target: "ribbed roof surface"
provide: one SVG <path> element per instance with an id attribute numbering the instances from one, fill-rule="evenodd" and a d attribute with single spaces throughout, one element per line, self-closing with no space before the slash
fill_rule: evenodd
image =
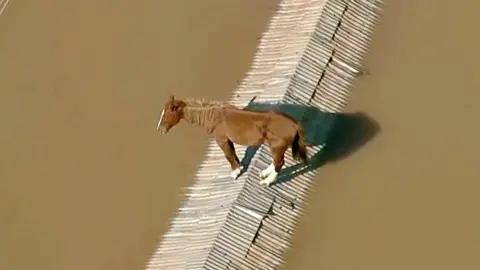
<path id="1" fill-rule="evenodd" d="M 319 145 L 309 149 L 309 154 L 319 157 L 327 136 L 335 121 L 335 113 L 343 111 L 356 76 L 362 73 L 362 61 L 380 12 L 381 0 L 283 0 L 279 6 L 260 42 L 251 69 L 233 94 L 232 103 L 241 107 L 246 106 L 253 97 L 257 95 L 254 106 L 276 106 L 290 113 L 305 123 L 308 137 Z M 174 269 L 276 269 L 283 261 L 283 253 L 290 243 L 295 224 L 302 211 L 305 198 L 315 174 L 315 170 L 308 170 L 300 174 L 295 172 L 289 150 L 286 154 L 285 172 L 291 173 L 280 177 L 278 183 L 267 188 L 259 186 L 258 172 L 272 163 L 269 148 L 263 145 L 254 155 L 247 171 L 237 181 L 229 178 L 230 168 L 218 146 L 212 141 L 208 148 L 208 152 L 196 175 L 195 183 L 189 187 L 186 200 L 146 266 L 147 270 Z M 237 156 L 243 157 L 246 149 L 237 145 Z M 280 105 L 284 103 L 298 106 Z"/>

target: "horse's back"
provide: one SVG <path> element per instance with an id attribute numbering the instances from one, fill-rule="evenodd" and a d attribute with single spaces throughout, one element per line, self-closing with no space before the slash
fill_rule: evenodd
<path id="1" fill-rule="evenodd" d="M 233 106 L 226 106 L 222 109 L 224 109 L 224 114 L 227 120 L 234 121 L 240 121 L 246 123 L 250 123 L 252 124 L 256 122 L 277 122 L 284 125 L 288 123 L 292 123 L 296 125 L 298 122 L 297 120 L 289 115 L 278 110 L 273 110 L 275 109 L 263 111 L 248 110 L 240 109 L 232 105 Z"/>
<path id="2" fill-rule="evenodd" d="M 235 106 L 222 108 L 223 121 L 218 125 L 218 133 L 224 134 L 232 141 L 237 144 L 248 146 L 251 145 L 258 145 L 264 142 L 264 125 L 265 121 L 264 116 L 256 114 L 236 108 Z"/>

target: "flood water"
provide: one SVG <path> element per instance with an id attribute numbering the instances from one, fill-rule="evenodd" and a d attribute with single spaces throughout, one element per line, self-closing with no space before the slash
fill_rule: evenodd
<path id="1" fill-rule="evenodd" d="M 35 269 L 42 270 L 123 270 L 142 269 L 162 235 L 168 228 L 168 220 L 181 204 L 184 187 L 190 185 L 199 162 L 203 159 L 207 138 L 201 131 L 182 125 L 172 130 L 168 137 L 159 135 L 155 129 L 161 107 L 169 93 L 184 97 L 229 98 L 237 83 L 248 70 L 259 38 L 278 1 L 187 1 L 107 0 L 96 2 L 67 0 L 23 1 L 13 0 L 0 18 L 0 121 L 2 125 L 0 136 L 0 269 L 11 270 Z"/>
<path id="2" fill-rule="evenodd" d="M 256 44 L 278 1 L 145 1 L 102 1 L 94 4 L 71 0 L 13 1 L 0 18 L 0 99 L 2 131 L 0 137 L 0 269 L 78 270 L 141 269 L 168 226 L 168 220 L 181 204 L 183 188 L 191 184 L 193 174 L 203 157 L 207 139 L 203 132 L 181 125 L 164 138 L 154 131 L 161 104 L 168 94 L 226 99 L 248 69 Z M 474 1 L 389 1 L 365 64 L 371 74 L 359 80 L 347 110 L 365 112 L 379 123 L 381 130 L 373 140 L 344 160 L 321 168 L 307 210 L 295 234 L 293 248 L 287 255 L 286 269 L 479 269 L 480 263 L 477 254 L 480 249 L 480 226 L 478 215 L 480 174 L 475 162 L 480 134 L 477 122 L 480 81 L 478 70 L 480 40 L 476 34 L 478 4 Z"/>
<path id="3" fill-rule="evenodd" d="M 478 213 L 479 204 L 480 172 L 478 164 L 480 129 L 479 125 L 480 107 L 476 104 L 480 97 L 480 80 L 478 64 L 480 60 L 480 37 L 476 32 L 476 25 L 480 25 L 480 18 L 477 14 L 480 3 L 472 1 L 415 0 L 397 1 L 388 0 L 383 18 L 378 27 L 365 65 L 371 74 L 359 80 L 347 108 L 348 112 L 364 112 L 377 121 L 381 128 L 377 135 L 363 147 L 345 159 L 320 169 L 307 211 L 297 228 L 293 246 L 287 256 L 287 265 L 282 269 L 339 269 L 343 270 L 402 269 L 480 269 L 480 260 L 477 255 L 480 248 L 480 219 Z"/>

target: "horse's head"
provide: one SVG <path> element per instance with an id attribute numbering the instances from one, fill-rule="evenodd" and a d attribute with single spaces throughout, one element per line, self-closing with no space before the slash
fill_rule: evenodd
<path id="1" fill-rule="evenodd" d="M 162 110 L 160 118 L 157 125 L 157 131 L 159 131 L 163 134 L 165 134 L 174 126 L 178 124 L 182 117 L 183 109 L 185 107 L 186 103 L 180 100 L 176 100 L 172 94 L 168 100 L 165 105 L 164 109 Z"/>

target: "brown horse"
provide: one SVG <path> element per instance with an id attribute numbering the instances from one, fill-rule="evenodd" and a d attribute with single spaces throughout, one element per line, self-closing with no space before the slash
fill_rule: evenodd
<path id="1" fill-rule="evenodd" d="M 242 173 L 243 169 L 235 152 L 234 143 L 245 146 L 258 146 L 267 142 L 273 155 L 273 161 L 271 165 L 260 173 L 261 180 L 259 184 L 267 186 L 276 181 L 279 172 L 284 164 L 284 154 L 291 145 L 293 158 L 308 165 L 306 142 L 302 126 L 294 119 L 278 111 L 273 110 L 265 112 L 258 112 L 243 110 L 225 102 L 190 99 L 191 100 L 178 100 L 171 96 L 163 109 L 156 129 L 165 134 L 182 119 L 191 125 L 203 127 L 208 134 L 212 136 L 223 151 L 232 169 L 231 177 L 235 179 Z"/>

